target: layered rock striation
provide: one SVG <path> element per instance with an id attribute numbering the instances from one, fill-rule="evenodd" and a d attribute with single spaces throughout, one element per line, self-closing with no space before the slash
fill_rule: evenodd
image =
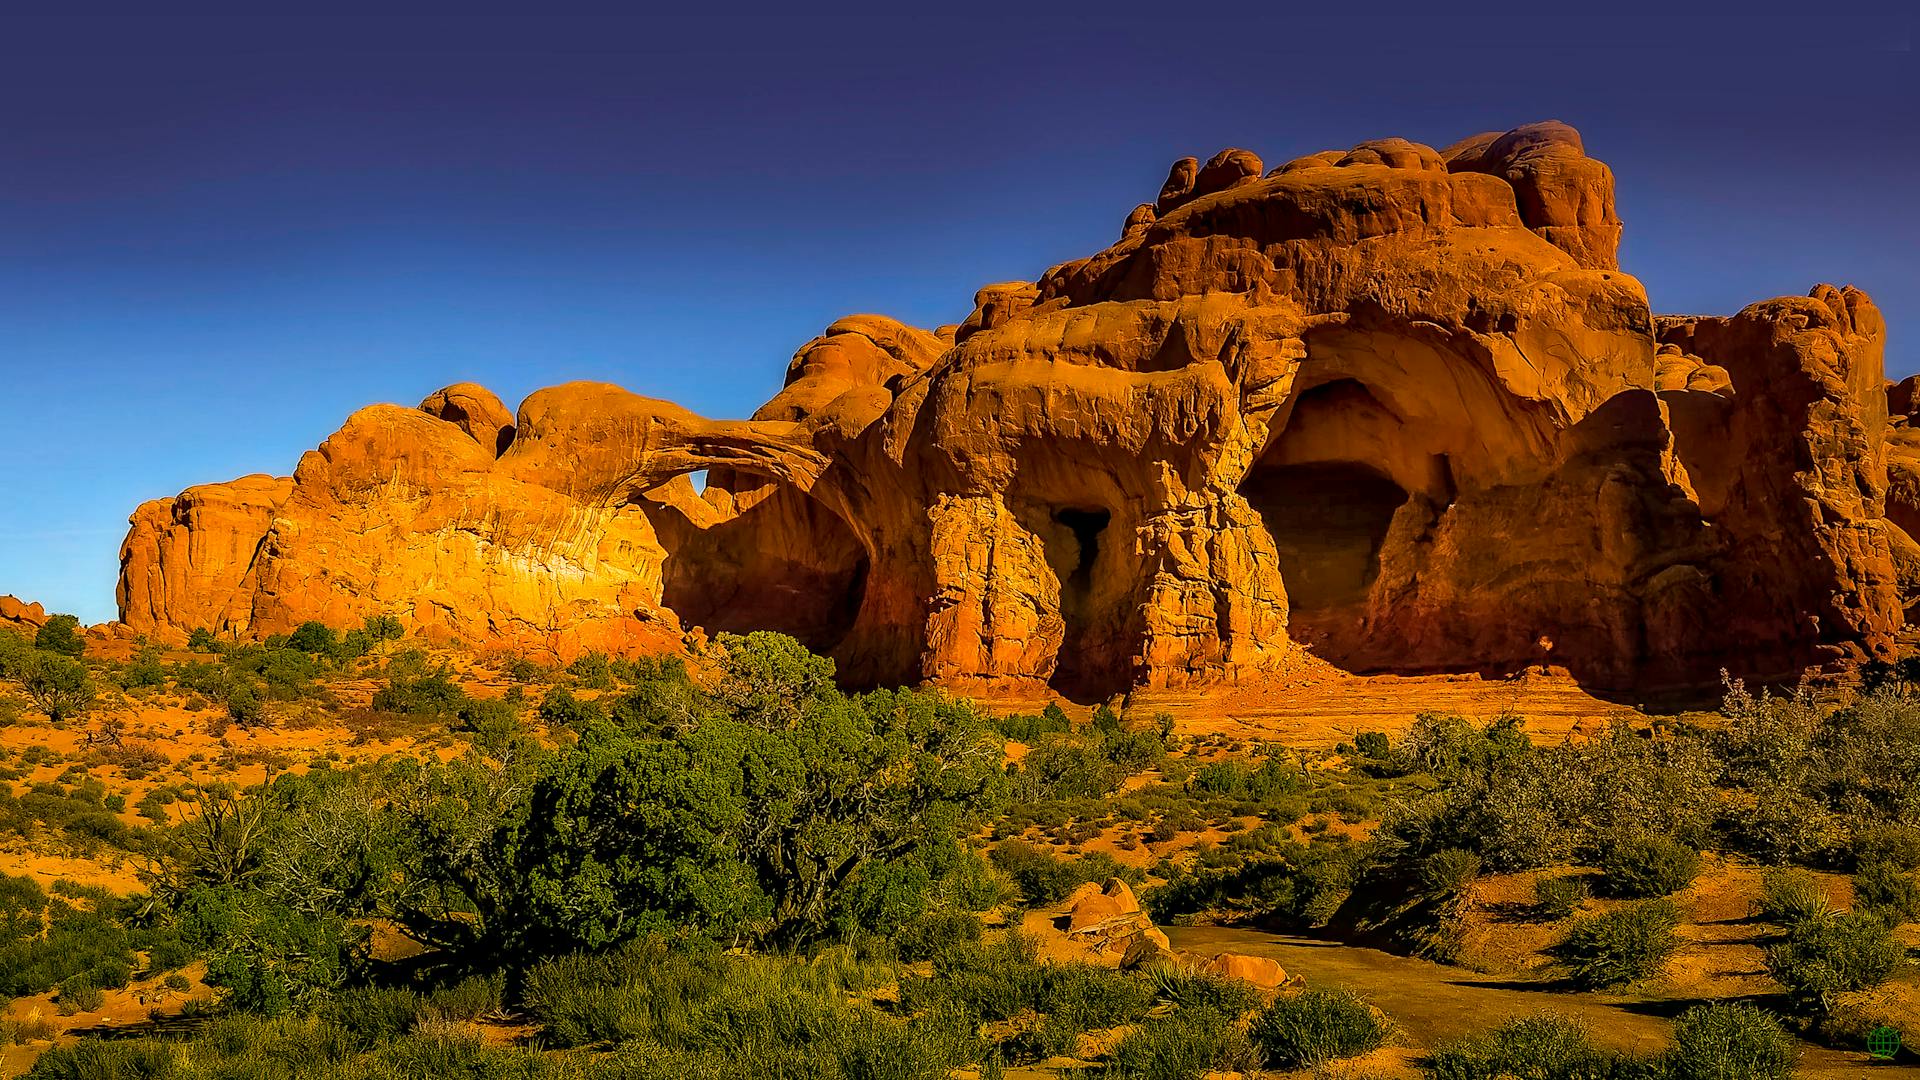
<path id="1" fill-rule="evenodd" d="M 540 390 L 513 415 L 479 386 L 450 386 L 413 409 L 378 404 L 356 413 L 286 478 L 251 477 L 140 506 L 122 553 L 121 617 L 141 632 L 180 635 L 197 625 L 247 635 L 389 612 L 428 632 L 554 651 L 674 649 L 694 630 L 780 629 L 833 656 L 854 683 L 931 681 L 974 690 L 1043 688 L 1087 701 L 1123 690 L 1255 678 L 1312 654 L 1354 672 L 1508 671 L 1546 661 L 1598 686 L 1712 685 L 1722 671 L 1765 680 L 1886 654 L 1920 583 L 1920 447 L 1902 457 L 1904 414 L 1890 428 L 1880 315 L 1862 292 L 1823 286 L 1722 317 L 1655 317 L 1640 282 L 1619 270 L 1612 174 L 1564 123 L 1472 137 L 1442 151 L 1393 138 L 1268 166 L 1241 148 L 1176 163 L 1157 197 L 1130 212 L 1114 245 L 1025 281 L 986 286 L 960 324 L 926 332 L 871 314 L 842 319 L 797 352 L 780 393 L 746 421 L 712 421 L 603 383 Z"/>

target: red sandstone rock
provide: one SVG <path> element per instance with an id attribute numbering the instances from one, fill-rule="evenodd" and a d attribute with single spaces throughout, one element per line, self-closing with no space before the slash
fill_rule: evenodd
<path id="1" fill-rule="evenodd" d="M 1518 671 L 1544 658 L 1602 686 L 1717 685 L 1720 669 L 1760 680 L 1885 652 L 1920 587 L 1920 434 L 1889 422 L 1881 318 L 1861 292 L 1822 287 L 1721 318 L 1655 318 L 1640 283 L 1618 270 L 1612 175 L 1567 125 L 1548 122 L 1434 149 L 1394 138 L 1296 159 L 1268 174 L 1249 150 L 1177 162 L 1154 203 L 1136 207 L 1114 245 L 1025 281 L 983 287 L 964 321 L 929 333 L 875 315 L 843 318 L 795 353 L 783 390 L 746 421 L 712 421 L 605 384 L 570 384 L 533 394 L 513 417 L 480 387 L 452 386 L 411 410 L 379 405 L 356 414 L 287 478 L 205 486 L 139 508 L 122 554 L 122 617 L 137 630 L 177 634 L 199 625 L 257 634 L 386 611 L 436 633 L 547 650 L 677 648 L 685 630 L 783 629 L 836 658 L 848 680 L 1055 691 L 1088 701 L 1130 688 L 1253 678 L 1298 662 L 1304 648 L 1350 671 Z"/>
<path id="2" fill-rule="evenodd" d="M 0 595 L 0 626 L 9 626 L 17 629 L 36 632 L 47 623 L 48 616 L 41 604 L 37 602 L 25 602 L 12 595 Z"/>

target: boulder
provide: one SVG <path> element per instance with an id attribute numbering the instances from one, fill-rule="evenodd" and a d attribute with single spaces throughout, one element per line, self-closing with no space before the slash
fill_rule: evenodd
<path id="1" fill-rule="evenodd" d="M 1287 983 L 1288 976 L 1282 966 L 1272 958 L 1227 952 L 1222 952 L 1198 965 L 1201 971 L 1222 978 L 1239 980 L 1265 990 L 1276 990 Z"/>
<path id="2" fill-rule="evenodd" d="M 10 594 L 0 596 L 0 626 L 6 626 L 21 630 L 36 632 L 47 623 L 48 617 L 42 604 L 35 602 L 25 602 Z"/>

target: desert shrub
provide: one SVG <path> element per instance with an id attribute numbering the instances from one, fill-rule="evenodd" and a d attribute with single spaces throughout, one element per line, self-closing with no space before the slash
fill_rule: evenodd
<path id="1" fill-rule="evenodd" d="M 1079 739 L 1067 737 L 1049 737 L 1033 748 L 1021 761 L 1015 774 L 1016 796 L 1026 802 L 1069 799 L 1089 799 L 1103 797 L 1116 789 L 1124 778 L 1122 770 L 1104 756 L 1097 746 L 1092 746 Z"/>
<path id="2" fill-rule="evenodd" d="M 977 1022 L 1007 1021 L 1028 1010 L 1055 1020 L 1051 1043 L 1056 1047 L 1068 1042 L 1067 1036 L 1115 1026 L 1142 1017 L 1154 1002 L 1153 989 L 1144 981 L 1115 971 L 1084 964 L 1058 964 L 1038 961 L 1033 941 L 1015 933 L 995 943 L 955 947 L 935 957 L 932 978 L 902 977 L 901 1004 L 910 1012 L 947 1010 Z"/>
<path id="3" fill-rule="evenodd" d="M 1761 894 L 1756 905 L 1756 914 L 1763 920 L 1784 927 L 1792 926 L 1809 919 L 1827 916 L 1833 912 L 1827 891 L 1818 877 L 1806 870 L 1795 868 L 1773 868 L 1762 873 Z"/>
<path id="4" fill-rule="evenodd" d="M 1160 766 L 1165 758 L 1166 750 L 1163 740 L 1157 733 L 1143 730 L 1122 730 L 1109 735 L 1100 743 L 1100 753 L 1127 776 Z"/>
<path id="5" fill-rule="evenodd" d="M 995 729 L 1005 738 L 1031 746 L 1038 744 L 1046 735 L 1067 733 L 1072 729 L 1069 719 L 1057 704 L 1050 704 L 1042 714 L 1011 714 L 997 718 L 992 722 Z"/>
<path id="6" fill-rule="evenodd" d="M 977 943 L 981 940 L 983 929 L 981 920 L 971 912 L 949 911 L 933 911 L 924 914 L 902 927 L 892 938 L 896 953 L 902 961 L 913 962 L 932 959 L 952 949 Z"/>
<path id="7" fill-rule="evenodd" d="M 426 995 L 426 1005 L 434 1013 L 442 1017 L 471 1021 L 496 1012 L 501 1008 L 505 990 L 505 972 L 473 975 L 447 986 L 440 987 Z"/>
<path id="8" fill-rule="evenodd" d="M 452 679 L 451 672 L 444 669 L 412 676 L 394 675 L 373 696 L 371 706 L 377 710 L 419 717 L 449 717 L 456 714 L 465 701 L 466 695 Z"/>
<path id="9" fill-rule="evenodd" d="M 458 703 L 455 712 L 458 730 L 498 736 L 519 726 L 520 712 L 514 702 L 501 698 L 482 698 L 466 697 Z"/>
<path id="10" fill-rule="evenodd" d="M 1575 985 L 1585 989 L 1607 988 L 1646 979 L 1658 973 L 1683 944 L 1675 930 L 1682 918 L 1678 907 L 1667 899 L 1644 900 L 1610 911 L 1577 918 L 1551 952 Z"/>
<path id="11" fill-rule="evenodd" d="M 58 1010 L 62 1015 L 96 1010 L 101 1007 L 105 995 L 88 974 L 80 974 L 69 977 L 60 984 L 55 1000 Z"/>
<path id="12" fill-rule="evenodd" d="M 1632 1076 L 1649 1076 L 1652 1071 L 1618 1053 L 1597 1046 L 1586 1028 L 1570 1018 L 1549 1014 L 1509 1020 L 1495 1030 L 1438 1047 L 1431 1053 L 1426 1072 L 1435 1080 L 1627 1080 Z"/>
<path id="13" fill-rule="evenodd" d="M 0 873 L 0 947 L 10 946 L 25 939 L 38 936 L 43 928 L 43 913 L 47 907 L 47 896 L 37 881 L 29 876 Z"/>
<path id="14" fill-rule="evenodd" d="M 1584 876 L 1570 874 L 1537 877 L 1534 884 L 1534 911 L 1538 917 L 1555 921 L 1570 917 L 1580 909 L 1590 896 L 1590 888 Z"/>
<path id="15" fill-rule="evenodd" d="M 766 656 L 768 687 L 735 687 L 702 707 L 728 712 L 654 733 L 645 726 L 605 725 L 558 752 L 528 791 L 524 821 L 501 835 L 517 879 L 506 889 L 511 910 L 498 910 L 493 926 L 517 947 L 543 953 L 601 947 L 655 928 L 686 927 L 723 937 L 745 935 L 783 947 L 809 943 L 846 929 L 840 918 L 865 890 L 884 884 L 890 917 L 905 920 L 918 912 L 892 905 L 902 895 L 889 867 L 951 855 L 955 841 L 1004 791 L 1000 741 L 985 732 L 968 706 L 924 691 L 879 691 L 848 698 L 832 686 L 830 660 L 809 666 Z M 783 681 L 800 670 L 819 675 L 792 701 Z M 729 663 L 746 657 L 736 642 Z"/>
<path id="16" fill-rule="evenodd" d="M 565 670 L 583 686 L 590 689 L 605 690 L 612 689 L 614 684 L 611 665 L 607 653 L 595 651 L 588 651 L 575 658 Z"/>
<path id="17" fill-rule="evenodd" d="M 205 627 L 196 627 L 188 634 L 187 645 L 190 651 L 201 653 L 218 653 L 221 649 L 221 644 L 213 631 Z"/>
<path id="18" fill-rule="evenodd" d="M 554 686 L 543 696 L 536 711 L 542 723 L 550 727 L 566 728 L 581 732 L 592 722 L 607 720 L 607 713 L 598 701 L 583 701 L 564 688 Z"/>
<path id="19" fill-rule="evenodd" d="M 1279 998 L 1255 1016 L 1248 1031 L 1266 1066 L 1282 1069 L 1307 1068 L 1366 1053 L 1383 1046 L 1392 1032 L 1390 1025 L 1363 998 L 1344 990 L 1312 986 L 1300 993 Z"/>
<path id="20" fill-rule="evenodd" d="M 52 616 L 37 631 L 34 641 L 34 648 L 67 657 L 81 657 L 85 651 L 85 641 L 81 634 L 78 618 L 69 614 L 57 614 Z"/>
<path id="21" fill-rule="evenodd" d="M 1360 732 L 1355 739 L 1354 746 L 1355 752 L 1365 757 L 1378 761 L 1383 761 L 1391 758 L 1393 753 L 1389 737 L 1385 733 L 1377 731 Z"/>
<path id="22" fill-rule="evenodd" d="M 1151 1017 L 1127 1035 L 1114 1048 L 1110 1060 L 1100 1075 L 1118 1080 L 1196 1080 L 1215 1072 L 1250 1072 L 1256 1063 L 1256 1055 L 1247 1036 L 1239 1029 L 1231 1015 L 1205 1008 L 1183 1007 L 1166 1016 Z"/>
<path id="23" fill-rule="evenodd" d="M 423 1000 L 411 989 L 395 988 L 358 987 L 341 990 L 327 997 L 316 1011 L 321 1018 L 337 1026 L 351 1037 L 357 1049 L 367 1050 L 392 1041 L 414 1030 L 423 1008 Z"/>
<path id="24" fill-rule="evenodd" d="M 266 704 L 259 690 L 251 680 L 235 679 L 226 689 L 224 700 L 228 718 L 244 727 L 255 727 L 265 724 L 267 720 Z"/>
<path id="25" fill-rule="evenodd" d="M 1873 858 L 1862 862 L 1853 876 L 1855 903 L 1860 909 L 1871 912 L 1894 924 L 1920 919 L 1920 882 L 1912 872 L 1905 870 L 1888 860 Z"/>
<path id="26" fill-rule="evenodd" d="M 78 661 L 54 652 L 40 652 L 28 657 L 20 666 L 18 675 L 29 698 L 55 723 L 61 723 L 83 711 L 93 699 L 94 688 L 86 668 Z"/>
<path id="27" fill-rule="evenodd" d="M 1159 998 L 1182 1009 L 1206 1010 L 1233 1018 L 1238 1018 L 1259 1005 L 1263 999 L 1260 991 L 1244 980 L 1224 978 L 1172 963 L 1159 963 L 1146 970 L 1146 978 Z"/>
<path id="28" fill-rule="evenodd" d="M 1046 906 L 1062 900 L 1077 886 L 1090 882 L 1101 882 L 1121 873 L 1121 868 L 1111 857 L 1101 853 L 1092 853 L 1076 859 L 1059 858 L 1023 840 L 1009 839 L 994 845 L 988 853 L 993 865 L 1010 877 L 1025 903 L 1031 906 Z"/>
<path id="29" fill-rule="evenodd" d="M 1319 927 L 1331 919 L 1351 893 L 1361 852 L 1353 846 L 1322 843 L 1304 845 L 1282 838 L 1276 843 L 1241 848 L 1231 845 L 1202 851 L 1198 860 L 1170 868 L 1167 884 L 1146 893 L 1145 905 L 1158 920 L 1206 912 L 1224 912 L 1261 916 L 1292 927 Z"/>
<path id="30" fill-rule="evenodd" d="M 1459 716 L 1425 713 L 1417 716 L 1397 753 L 1411 768 L 1437 776 L 1448 777 L 1487 770 L 1500 763 L 1525 754 L 1531 747 L 1522 719 L 1516 716 L 1501 716 L 1482 728 Z"/>
<path id="31" fill-rule="evenodd" d="M 404 636 L 404 628 L 399 619 L 391 615 L 369 615 L 363 621 L 361 629 L 370 641 L 379 644 L 397 640 Z"/>
<path id="32" fill-rule="evenodd" d="M 1688 1009 L 1674 1022 L 1673 1043 L 1664 1060 L 1666 1080 L 1788 1080 L 1796 1074 L 1796 1047 L 1775 1016 L 1745 1004 L 1716 1003 Z"/>
<path id="33" fill-rule="evenodd" d="M 535 966 L 527 972 L 522 993 L 522 1007 L 540 1028 L 543 1043 L 562 1048 L 668 1036 L 687 1023 L 694 1003 L 713 997 L 726 982 L 728 959 L 713 951 L 677 951 L 660 939 L 641 939 L 604 953 L 563 955 Z"/>
<path id="34" fill-rule="evenodd" d="M 1911 871 L 1920 870 L 1920 827 L 1898 822 L 1887 822 L 1868 826 L 1860 831 L 1851 846 L 1857 862 L 1879 861 L 1887 863 L 1899 869 Z"/>
<path id="35" fill-rule="evenodd" d="M 1425 895 L 1437 898 L 1450 898 L 1463 893 L 1480 874 L 1482 863 L 1480 856 L 1473 852 L 1450 847 L 1425 856 L 1419 864 L 1420 885 Z"/>
<path id="36" fill-rule="evenodd" d="M 1528 748 L 1520 734 L 1475 737 L 1497 748 L 1481 755 L 1453 749 L 1441 750 L 1434 766 L 1448 775 L 1438 791 L 1389 813 L 1378 835 L 1385 851 L 1415 857 L 1452 846 L 1475 851 L 1495 870 L 1523 870 L 1571 862 L 1579 852 L 1602 846 L 1603 838 L 1652 831 L 1683 838 L 1705 835 L 1718 806 L 1712 787 L 1715 766 L 1700 739 L 1649 738 L 1622 724 L 1590 743 Z M 1453 747 L 1459 738 L 1437 734 L 1432 737 L 1441 748 Z"/>
<path id="37" fill-rule="evenodd" d="M 1189 789 L 1198 794 L 1266 802 L 1281 796 L 1300 793 L 1307 788 L 1306 779 L 1299 769 L 1278 755 L 1262 756 L 1257 765 L 1239 759 L 1225 759 L 1206 763 L 1195 770 L 1189 780 Z"/>
<path id="38" fill-rule="evenodd" d="M 1685 888 L 1697 878 L 1701 863 L 1700 852 L 1667 836 L 1628 837 L 1607 845 L 1597 861 L 1602 874 L 1601 881 L 1608 895 L 1630 898 L 1650 898 L 1668 896 Z"/>
<path id="39" fill-rule="evenodd" d="M 310 620 L 299 625 L 288 637 L 285 643 L 286 648 L 317 656 L 333 656 L 339 649 L 339 640 L 334 630 L 322 622 Z"/>
<path id="40" fill-rule="evenodd" d="M 316 688 L 314 682 L 321 669 L 314 656 L 292 648 L 261 645 L 245 645 L 228 651 L 224 656 L 231 678 L 237 682 L 249 677 L 258 683 L 265 697 L 280 701 L 295 701 L 313 696 Z"/>
<path id="41" fill-rule="evenodd" d="M 166 667 L 160 663 L 157 653 L 151 649 L 143 649 L 132 659 L 120 673 L 120 684 L 127 689 L 157 688 L 165 685 L 167 676 Z"/>
<path id="42" fill-rule="evenodd" d="M 1786 939 L 1768 948 L 1766 962 L 1768 973 L 1785 987 L 1798 1006 L 1819 1015 L 1829 1011 L 1835 994 L 1874 988 L 1888 979 L 1905 954 L 1883 921 L 1866 914 L 1843 913 L 1807 919 L 1789 928 Z"/>

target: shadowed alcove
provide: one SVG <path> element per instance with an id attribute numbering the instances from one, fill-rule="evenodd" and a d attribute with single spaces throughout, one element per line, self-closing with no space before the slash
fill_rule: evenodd
<path id="1" fill-rule="evenodd" d="M 710 633 L 768 630 L 789 634 L 817 653 L 831 654 L 852 627 L 864 597 L 869 561 L 861 542 L 839 516 L 810 495 L 779 481 L 713 470 L 704 491 L 695 496 L 686 477 L 672 482 L 688 488 L 643 503 L 668 554 L 663 567 L 663 604 L 688 627 L 700 626 Z"/>
<path id="2" fill-rule="evenodd" d="M 1342 377 L 1305 390 L 1294 401 L 1283 432 L 1258 459 L 1239 489 L 1260 515 L 1276 545 L 1290 607 L 1290 631 L 1296 639 L 1327 649 L 1343 631 L 1359 623 L 1379 567 L 1380 551 L 1396 513 L 1410 493 L 1395 477 L 1395 458 L 1401 454 L 1403 421 L 1358 380 Z"/>

